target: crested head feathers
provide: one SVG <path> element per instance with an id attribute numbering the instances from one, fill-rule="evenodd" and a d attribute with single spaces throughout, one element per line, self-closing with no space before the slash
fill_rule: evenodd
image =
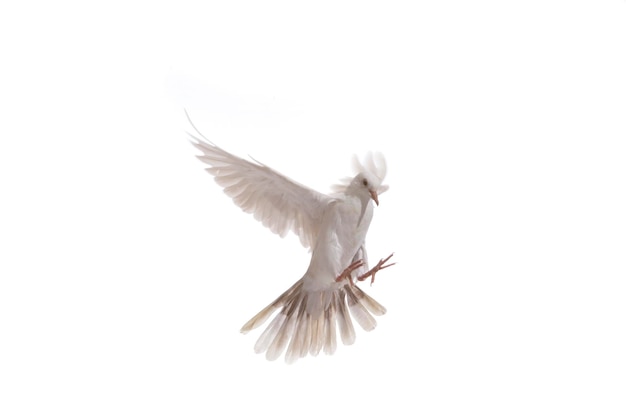
<path id="1" fill-rule="evenodd" d="M 386 160 L 383 154 L 379 152 L 368 152 L 361 161 L 356 155 L 353 155 L 352 164 L 352 168 L 354 176 L 361 174 L 367 176 L 369 180 L 373 182 L 374 187 L 379 195 L 388 190 L 389 186 L 383 184 L 387 170 Z M 345 192 L 348 186 L 354 177 L 347 177 L 341 179 L 339 183 L 332 186 L 332 190 L 338 193 Z"/>

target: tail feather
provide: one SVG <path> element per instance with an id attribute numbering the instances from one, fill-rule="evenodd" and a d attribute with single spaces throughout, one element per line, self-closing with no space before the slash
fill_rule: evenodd
<path id="1" fill-rule="evenodd" d="M 278 314 L 267 327 L 263 332 L 257 341 L 255 345 L 254 349 L 256 353 L 262 353 L 266 351 L 269 347 L 272 342 L 275 338 L 282 326 L 286 320 L 286 315 L 282 314 Z"/>
<path id="2" fill-rule="evenodd" d="M 302 278 L 270 304 L 251 319 L 241 328 L 240 332 L 245 334 L 250 331 L 262 325 L 274 312 L 276 310 L 282 306 L 290 304 L 295 296 L 300 292 L 302 285 Z"/>
<path id="3" fill-rule="evenodd" d="M 346 290 L 348 303 L 348 307 L 351 314 L 357 322 L 364 330 L 369 331 L 373 330 L 376 326 L 376 321 L 364 305 L 360 303 L 358 298 L 351 287 L 347 285 Z"/>
<path id="4" fill-rule="evenodd" d="M 304 330 L 304 340 L 300 347 L 300 353 L 299 358 L 306 357 L 310 349 L 311 344 L 312 330 L 314 323 L 311 323 L 312 320 L 310 316 L 305 316 L 301 326 Z"/>
<path id="5" fill-rule="evenodd" d="M 254 347 L 256 353 L 266 353 L 267 360 L 275 360 L 285 352 L 285 360 L 290 364 L 309 354 L 316 357 L 323 349 L 325 354 L 333 354 L 337 346 L 336 326 L 337 327 L 343 344 L 348 345 L 354 343 L 356 337 L 352 317 L 365 331 L 372 331 L 376 326 L 376 321 L 372 315 L 381 315 L 386 312 L 385 308 L 355 285 L 348 284 L 321 292 L 308 292 L 303 287 L 301 279 L 250 320 L 242 327 L 241 332 L 245 333 L 262 325 L 276 310 L 280 310 L 260 336 Z"/>
<path id="6" fill-rule="evenodd" d="M 300 306 L 298 310 L 292 337 L 284 359 L 289 363 L 292 363 L 301 357 L 301 350 L 304 350 L 306 335 L 308 328 L 308 317 L 305 313 L 305 307 L 304 303 L 300 303 Z"/>
<path id="7" fill-rule="evenodd" d="M 311 318 L 312 322 L 310 323 L 311 329 L 311 339 L 309 343 L 309 354 L 312 356 L 317 356 L 321 352 L 324 345 L 325 332 L 324 325 L 324 314 L 322 314 L 316 318 Z"/>
<path id="8" fill-rule="evenodd" d="M 317 356 L 322 349 L 324 345 L 325 335 L 325 315 L 321 314 L 320 316 L 314 319 L 312 318 L 313 322 L 311 325 L 311 338 L 309 352 L 312 356 Z"/>
<path id="9" fill-rule="evenodd" d="M 352 286 L 351 288 L 357 298 L 359 303 L 365 307 L 373 314 L 379 316 L 383 315 L 387 312 L 386 308 L 379 303 L 367 294 L 357 286 Z"/>
<path id="10" fill-rule="evenodd" d="M 281 326 L 276 336 L 270 345 L 266 353 L 267 359 L 272 361 L 278 358 L 283 352 L 293 333 L 297 318 L 297 314 L 296 312 L 298 307 L 301 303 L 301 297 L 297 297 L 291 305 L 285 307 L 281 313 L 285 310 L 286 321 Z"/>
<path id="11" fill-rule="evenodd" d="M 324 353 L 328 355 L 332 355 L 336 350 L 337 345 L 335 327 L 335 317 L 336 313 L 334 304 L 332 304 L 325 310 L 324 317 L 325 326 L 324 341 Z"/>
<path id="12" fill-rule="evenodd" d="M 342 342 L 346 345 L 350 345 L 354 343 L 355 339 L 355 332 L 350 315 L 346 306 L 345 299 L 345 292 L 341 290 L 334 293 L 333 301 L 335 304 L 337 312 L 337 320 Z"/>

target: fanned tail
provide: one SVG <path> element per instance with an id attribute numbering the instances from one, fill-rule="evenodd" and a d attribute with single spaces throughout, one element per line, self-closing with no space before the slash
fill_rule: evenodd
<path id="1" fill-rule="evenodd" d="M 337 346 L 336 328 L 338 328 L 342 342 L 347 346 L 355 342 L 355 333 L 351 317 L 366 331 L 372 331 L 376 326 L 376 321 L 372 315 L 385 315 L 386 309 L 355 285 L 348 284 L 323 291 L 310 292 L 303 289 L 303 278 L 296 283 L 244 325 L 240 331 L 244 334 L 262 325 L 276 310 L 281 309 L 260 336 L 254 347 L 256 353 L 266 352 L 267 360 L 276 360 L 286 349 L 285 362 L 292 363 L 308 354 L 315 356 L 323 350 L 325 354 L 333 354 Z"/>

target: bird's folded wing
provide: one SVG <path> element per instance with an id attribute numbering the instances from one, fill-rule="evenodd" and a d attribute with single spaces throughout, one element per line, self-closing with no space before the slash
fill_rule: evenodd
<path id="1" fill-rule="evenodd" d="M 190 134 L 193 144 L 204 154 L 196 156 L 210 167 L 205 169 L 210 173 L 228 196 L 244 211 L 250 213 L 273 232 L 284 237 L 290 229 L 299 237 L 303 246 L 313 248 L 318 232 L 317 228 L 321 221 L 324 209 L 333 199 L 331 197 L 313 190 L 294 181 L 256 161 L 248 161 L 231 154 L 218 147 L 203 136 L 199 137 Z"/>

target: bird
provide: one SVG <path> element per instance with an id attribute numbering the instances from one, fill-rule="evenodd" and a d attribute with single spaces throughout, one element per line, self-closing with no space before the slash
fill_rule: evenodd
<path id="1" fill-rule="evenodd" d="M 186 113 L 189 122 L 195 133 L 188 132 L 191 143 L 202 153 L 196 157 L 207 165 L 206 170 L 234 203 L 276 234 L 283 237 L 292 232 L 299 237 L 301 244 L 310 251 L 311 257 L 308 267 L 301 278 L 271 303 L 242 326 L 241 333 L 245 334 L 263 325 L 270 317 L 274 317 L 259 337 L 254 347 L 255 353 L 265 353 L 267 360 L 275 360 L 283 354 L 287 364 L 309 355 L 316 356 L 322 351 L 329 356 L 336 352 L 337 344 L 336 328 L 344 345 L 352 345 L 356 338 L 352 318 L 366 331 L 372 331 L 377 325 L 374 317 L 387 313 L 385 307 L 364 292 L 357 284 L 369 278 L 373 284 L 377 272 L 396 264 L 388 263 L 393 253 L 369 269 L 365 240 L 373 215 L 374 205 L 379 206 L 379 196 L 390 187 L 383 184 L 387 169 L 384 157 L 381 153 L 368 153 L 363 161 L 353 158 L 354 177 L 343 179 L 326 194 L 314 190 L 295 181 L 252 158 L 244 159 L 227 152 L 202 135 Z"/>

